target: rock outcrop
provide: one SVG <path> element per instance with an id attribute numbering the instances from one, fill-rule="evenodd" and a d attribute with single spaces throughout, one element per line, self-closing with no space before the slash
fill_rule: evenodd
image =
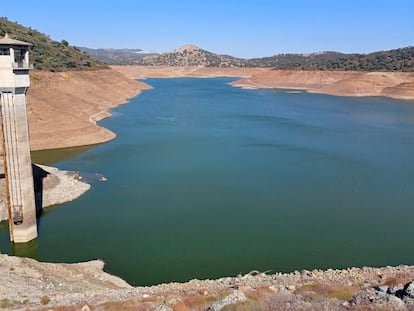
<path id="1" fill-rule="evenodd" d="M 135 62 L 136 65 L 149 66 L 192 66 L 215 67 L 233 67 L 244 66 L 244 60 L 230 56 L 217 54 L 210 52 L 193 45 L 185 45 L 171 52 L 165 53 L 158 55 L 146 57 Z"/>

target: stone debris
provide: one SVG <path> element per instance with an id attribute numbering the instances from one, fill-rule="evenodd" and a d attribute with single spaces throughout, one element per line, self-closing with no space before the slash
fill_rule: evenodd
<path id="1" fill-rule="evenodd" d="M 413 291 L 414 287 L 414 282 L 410 282 L 404 285 L 400 284 L 395 286 L 390 287 L 386 285 L 379 286 L 362 290 L 352 297 L 350 301 L 351 306 L 366 305 L 374 304 L 380 308 L 392 310 L 414 310 L 414 295 Z"/>
<path id="2" fill-rule="evenodd" d="M 36 165 L 49 174 L 46 178 L 52 178 L 54 177 L 58 179 L 58 183 L 54 184 L 52 188 L 46 188 L 43 194 L 43 207 L 45 207 L 71 201 L 77 198 L 90 189 L 90 185 L 82 181 L 78 174 L 71 172 L 57 169 L 57 168 L 41 165 Z"/>
<path id="3" fill-rule="evenodd" d="M 84 305 L 81 309 L 81 311 L 91 311 L 90 307 L 88 305 Z"/>
<path id="4" fill-rule="evenodd" d="M 52 310 L 70 306 L 78 310 L 105 310 L 108 302 L 114 310 L 159 310 L 163 311 L 178 310 L 219 310 L 230 308 L 236 311 L 239 307 L 245 310 L 250 308 L 262 310 L 414 310 L 414 266 L 404 266 L 377 268 L 353 268 L 342 270 L 316 270 L 268 275 L 263 273 L 241 275 L 234 277 L 227 277 L 215 280 L 192 280 L 186 283 L 172 283 L 146 287 L 132 287 L 124 281 L 103 271 L 104 263 L 97 260 L 83 263 L 66 264 L 43 263 L 32 259 L 15 257 L 0 254 L 0 306 L 6 306 L 6 310 L 45 310 L 45 306 L 41 304 L 41 297 L 46 296 L 50 298 L 47 307 Z"/>
<path id="5" fill-rule="evenodd" d="M 243 292 L 239 290 L 235 290 L 233 293 L 226 297 L 222 300 L 215 302 L 212 306 L 207 309 L 210 311 L 218 311 L 222 310 L 225 306 L 233 304 L 243 303 L 243 302 L 247 301 L 247 298 Z"/>
<path id="6" fill-rule="evenodd" d="M 173 311 L 173 309 L 169 307 L 162 304 L 158 306 L 157 306 L 155 310 L 156 311 Z"/>

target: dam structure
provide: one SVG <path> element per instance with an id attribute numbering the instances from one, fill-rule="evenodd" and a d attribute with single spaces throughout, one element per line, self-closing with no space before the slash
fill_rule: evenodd
<path id="1" fill-rule="evenodd" d="M 15 243 L 25 243 L 37 238 L 37 232 L 36 209 L 32 165 L 31 161 L 26 98 L 26 94 L 30 85 L 29 70 L 33 68 L 29 61 L 29 48 L 32 44 L 10 38 L 7 34 L 0 41 L 0 108 L 1 138 L 3 148 L 4 172 L 9 220 L 10 240 Z"/>

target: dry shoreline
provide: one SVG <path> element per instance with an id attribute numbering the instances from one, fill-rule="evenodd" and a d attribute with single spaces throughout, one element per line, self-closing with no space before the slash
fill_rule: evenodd
<path id="1" fill-rule="evenodd" d="M 9 256 L 0 254 L 0 278 L 5 286 L 0 286 L 0 306 L 9 310 L 161 310 L 169 311 L 218 310 L 284 310 L 412 310 L 414 306 L 414 266 L 404 266 L 377 268 L 352 268 L 340 270 L 327 270 L 297 271 L 290 273 L 277 273 L 269 275 L 255 271 L 247 274 L 213 280 L 192 280 L 188 282 L 163 284 L 147 287 L 132 287 L 120 278 L 103 272 L 104 263 L 99 260 L 73 264 L 42 263 L 32 259 Z"/>
<path id="2" fill-rule="evenodd" d="M 190 67 L 162 67 L 140 66 L 112 66 L 113 69 L 122 73 L 128 77 L 136 79 L 155 78 L 188 77 L 240 77 L 241 79 L 231 83 L 231 85 L 248 89 L 265 88 L 294 89 L 304 90 L 315 93 L 321 93 L 340 96 L 382 96 L 399 99 L 414 100 L 414 73 L 404 72 L 366 72 L 344 71 L 307 71 L 277 70 L 262 68 L 234 68 Z"/>
<path id="3" fill-rule="evenodd" d="M 129 79 L 122 74 L 110 69 L 105 70 L 63 72 L 57 73 L 35 71 L 31 73 L 31 86 L 28 93 L 28 109 L 31 149 L 36 150 L 54 149 L 90 145 L 105 142 L 114 138 L 115 134 L 108 130 L 97 125 L 96 122 L 111 115 L 110 109 L 127 102 L 129 98 L 134 97 L 144 90 L 152 88 L 147 84 Z"/>

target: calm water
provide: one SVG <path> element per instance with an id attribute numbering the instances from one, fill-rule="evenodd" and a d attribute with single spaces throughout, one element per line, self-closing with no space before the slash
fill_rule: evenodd
<path id="1" fill-rule="evenodd" d="M 108 182 L 94 182 L 92 189 L 78 200 L 47 211 L 39 220 L 39 239 L 27 249 L 10 249 L 7 229 L 0 232 L 0 252 L 29 253 L 43 261 L 72 262 L 101 258 L 107 263 L 107 270 L 137 285 L 234 275 L 255 270 L 290 271 L 295 269 L 332 268 L 368 265 L 414 264 L 414 102 L 377 98 L 350 98 L 270 90 L 243 90 L 226 85 L 232 79 L 147 79 L 154 88 L 113 111 L 114 116 L 100 123 L 118 134 L 117 140 L 88 149 L 75 149 L 64 154 L 50 153 L 37 155 L 61 168 L 81 171 L 86 174 L 100 173 L 108 178 Z"/>

